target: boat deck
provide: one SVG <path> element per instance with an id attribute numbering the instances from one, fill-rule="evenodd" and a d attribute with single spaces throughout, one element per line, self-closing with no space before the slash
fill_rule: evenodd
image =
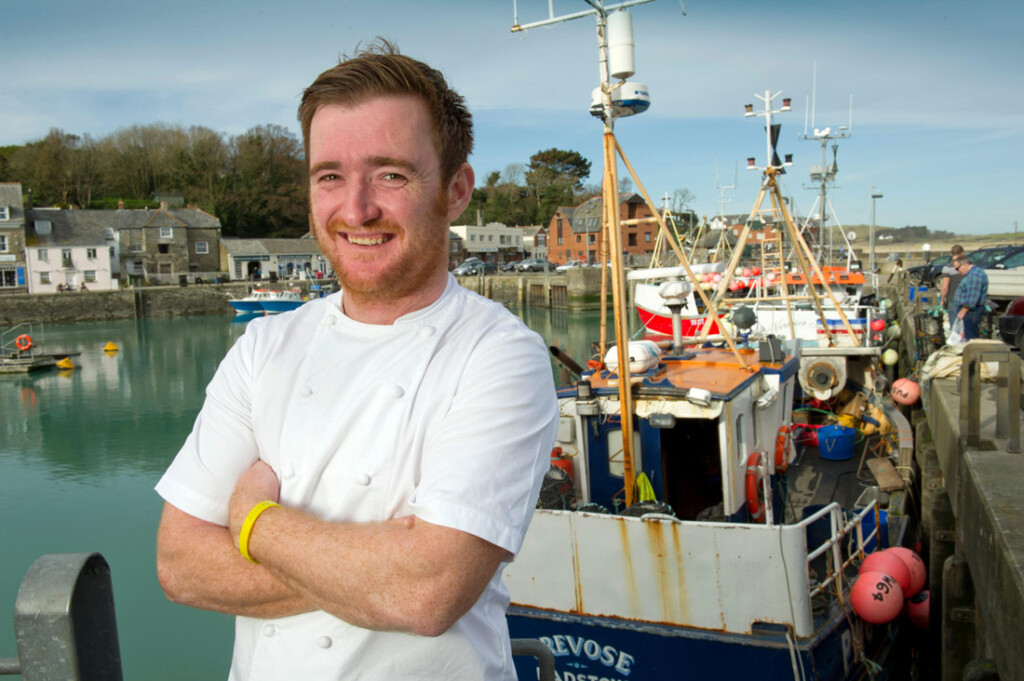
<path id="1" fill-rule="evenodd" d="M 723 348 L 697 348 L 678 356 L 664 356 L 658 366 L 646 372 L 630 376 L 637 394 L 654 394 L 681 395 L 692 388 L 706 390 L 717 397 L 726 398 L 734 394 L 761 372 L 781 372 L 785 364 L 793 360 L 793 356 L 786 356 L 781 363 L 762 363 L 758 361 L 759 352 L 751 349 L 739 349 L 742 365 L 730 350 Z M 618 374 L 603 370 L 584 375 L 597 394 L 618 390 Z"/>

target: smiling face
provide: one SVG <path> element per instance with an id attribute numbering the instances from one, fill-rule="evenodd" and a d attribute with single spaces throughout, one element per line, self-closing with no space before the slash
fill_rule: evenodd
<path id="1" fill-rule="evenodd" d="M 354 318 L 371 323 L 390 323 L 399 316 L 431 304 L 443 293 L 447 280 L 448 223 L 464 210 L 472 192 L 473 172 L 465 163 L 447 183 L 442 180 L 439 155 L 425 105 L 416 97 L 403 95 L 372 98 L 355 106 L 327 105 L 317 110 L 312 119 L 309 137 L 310 192 L 311 212 L 317 238 L 342 283 L 345 312 Z"/>

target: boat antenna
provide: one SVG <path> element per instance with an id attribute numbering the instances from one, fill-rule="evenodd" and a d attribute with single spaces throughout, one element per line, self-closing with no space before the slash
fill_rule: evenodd
<path id="1" fill-rule="evenodd" d="M 836 215 L 828 194 L 829 186 L 834 187 L 837 173 L 837 156 L 838 144 L 837 140 L 849 138 L 852 134 L 852 95 L 850 95 L 849 124 L 839 126 L 835 129 L 828 127 L 820 130 L 814 126 L 814 101 L 812 97 L 811 120 L 811 134 L 806 129 L 800 139 L 818 141 L 821 146 L 821 165 L 810 165 L 810 179 L 813 185 L 819 192 L 814 205 L 808 214 L 801 231 L 813 246 L 817 259 L 822 260 L 824 245 L 824 233 L 830 213 L 835 223 L 828 226 L 828 250 L 825 259 L 828 264 L 833 264 L 835 255 L 835 228 L 838 227 L 840 236 L 846 245 L 847 267 L 851 264 L 853 259 L 852 246 Z M 833 163 L 827 164 L 827 148 L 831 144 L 833 151 Z M 818 226 L 811 225 L 812 217 L 817 214 Z M 811 91 L 816 93 L 816 62 L 815 65 L 815 80 Z"/>

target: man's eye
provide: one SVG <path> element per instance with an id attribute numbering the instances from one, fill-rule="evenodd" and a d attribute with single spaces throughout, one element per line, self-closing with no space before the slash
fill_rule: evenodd
<path id="1" fill-rule="evenodd" d="M 321 175 L 317 179 L 318 182 L 333 181 L 338 179 L 339 177 L 336 173 L 326 173 Z"/>
<path id="2" fill-rule="evenodd" d="M 381 176 L 383 180 L 389 183 L 396 184 L 400 184 L 406 182 L 407 178 L 403 175 L 396 173 L 385 173 Z"/>

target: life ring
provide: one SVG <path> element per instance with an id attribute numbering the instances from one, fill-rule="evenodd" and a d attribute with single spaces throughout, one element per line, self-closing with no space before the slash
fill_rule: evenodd
<path id="1" fill-rule="evenodd" d="M 784 424 L 779 428 L 775 445 L 775 470 L 778 472 L 784 472 L 788 466 L 791 430 L 789 426 Z"/>
<path id="2" fill-rule="evenodd" d="M 752 522 L 761 522 L 765 520 L 764 507 L 760 499 L 759 493 L 760 487 L 760 466 L 762 458 L 762 454 L 756 451 L 751 453 L 748 458 L 746 472 L 746 495 L 749 514 Z"/>
<path id="3" fill-rule="evenodd" d="M 23 351 L 30 350 L 33 344 L 32 339 L 28 334 L 22 334 L 16 338 L 15 343 L 18 350 Z"/>

